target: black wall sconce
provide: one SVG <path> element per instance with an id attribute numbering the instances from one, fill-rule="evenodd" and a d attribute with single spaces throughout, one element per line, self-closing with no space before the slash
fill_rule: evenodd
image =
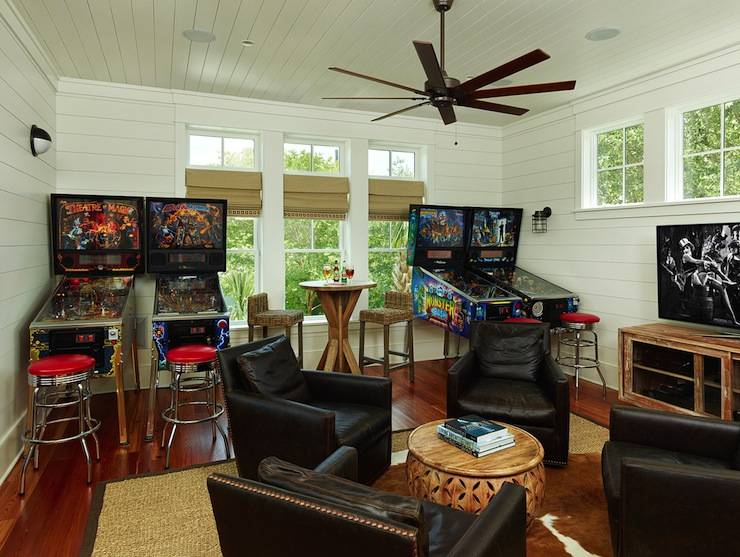
<path id="1" fill-rule="evenodd" d="M 51 137 L 47 131 L 32 124 L 30 135 L 30 145 L 33 156 L 37 156 L 46 152 L 51 148 L 52 141 Z"/>
<path id="2" fill-rule="evenodd" d="M 543 233 L 547 232 L 547 220 L 552 214 L 551 208 L 546 206 L 542 210 L 538 210 L 533 213 L 532 220 L 532 233 Z"/>

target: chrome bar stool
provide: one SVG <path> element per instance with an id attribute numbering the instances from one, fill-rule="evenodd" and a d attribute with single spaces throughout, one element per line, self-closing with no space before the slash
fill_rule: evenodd
<path id="1" fill-rule="evenodd" d="M 85 438 L 91 434 L 95 442 L 96 460 L 100 461 L 99 444 L 96 433 L 100 426 L 100 421 L 91 417 L 90 402 L 91 396 L 90 381 L 95 365 L 95 359 L 87 355 L 77 354 L 59 354 L 42 358 L 31 363 L 28 367 L 28 382 L 32 389 L 29 411 L 31 415 L 30 426 L 23 436 L 27 449 L 21 472 L 19 494 L 24 496 L 26 471 L 32 458 L 34 470 L 38 470 L 40 446 L 80 440 L 87 464 L 87 484 L 92 483 L 92 462 Z M 78 423 L 77 433 L 48 438 L 45 437 L 47 427 L 54 424 L 73 421 Z M 76 414 L 72 416 L 49 419 L 50 414 L 55 410 L 76 406 Z"/>
<path id="2" fill-rule="evenodd" d="M 558 332 L 558 348 L 556 361 L 563 366 L 573 368 L 575 373 L 575 388 L 576 400 L 579 395 L 579 374 L 581 369 L 595 368 L 602 383 L 603 391 L 603 398 L 606 399 L 606 383 L 600 367 L 598 355 L 598 338 L 595 328 L 596 323 L 600 321 L 599 317 L 593 314 L 578 312 L 567 312 L 560 315 L 562 327 Z M 561 345 L 569 346 L 574 348 L 574 354 L 570 356 L 561 356 Z M 586 357 L 581 353 L 582 348 L 594 348 L 594 357 Z M 592 339 L 582 338 L 585 331 L 592 335 Z"/>
<path id="3" fill-rule="evenodd" d="M 196 424 L 210 421 L 212 425 L 213 442 L 217 441 L 217 429 L 223 438 L 227 458 L 231 458 L 228 437 L 217 420 L 224 412 L 224 407 L 216 401 L 217 386 L 220 382 L 215 348 L 204 344 L 188 344 L 170 349 L 166 354 L 168 369 L 172 372 L 170 405 L 160 413 L 165 423 L 162 434 L 161 448 L 165 446 L 167 427 L 172 424 L 171 431 L 167 443 L 165 469 L 170 467 L 170 454 L 176 431 L 178 425 Z M 181 409 L 186 406 L 207 406 L 208 415 L 202 417 L 186 419 L 182 416 Z M 207 400 L 181 400 L 181 393 L 197 393 L 205 392 Z"/>

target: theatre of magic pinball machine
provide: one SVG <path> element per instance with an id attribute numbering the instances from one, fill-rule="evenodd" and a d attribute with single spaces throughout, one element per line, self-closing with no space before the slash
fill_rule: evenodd
<path id="1" fill-rule="evenodd" d="M 411 205 L 409 215 L 408 263 L 413 266 L 412 285 L 414 315 L 445 329 L 445 353 L 446 355 L 448 334 L 452 333 L 461 337 L 469 337 L 471 321 L 482 320 L 503 320 L 509 317 L 532 317 L 549 322 L 554 326 L 559 325 L 559 314 L 563 311 L 574 311 L 577 307 L 578 299 L 575 295 L 516 266 L 516 259 L 523 209 L 501 208 L 482 208 Z"/>
<path id="2" fill-rule="evenodd" d="M 134 274 L 143 271 L 143 198 L 114 196 L 70 195 L 51 195 L 51 218 L 52 252 L 54 272 L 62 277 L 30 326 L 30 359 L 35 360 L 50 355 L 64 353 L 82 353 L 95 357 L 94 377 L 114 377 L 116 385 L 120 444 L 128 443 L 124 391 L 124 372 L 129 363 L 134 367 L 137 389 L 139 385 L 135 322 Z"/>
<path id="3" fill-rule="evenodd" d="M 148 239 L 147 264 L 149 273 L 157 273 L 152 322 L 152 346 L 151 387 L 145 439 L 152 440 L 154 431 L 154 418 L 159 371 L 166 367 L 166 355 L 169 349 L 185 344 L 204 343 L 221 349 L 229 346 L 229 316 L 219 281 L 218 271 L 226 271 L 226 200 L 158 198 L 146 198 L 147 235 Z"/>

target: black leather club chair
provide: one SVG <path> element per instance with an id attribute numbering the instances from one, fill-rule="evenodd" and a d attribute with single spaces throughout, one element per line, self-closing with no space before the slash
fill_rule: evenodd
<path id="1" fill-rule="evenodd" d="M 357 449 L 359 457 L 358 478 L 360 482 L 370 483 L 379 477 L 390 465 L 391 437 L 391 381 L 385 378 L 351 375 L 328 372 L 301 370 L 310 394 L 309 401 L 299 402 L 265 396 L 254 390 L 241 371 L 237 360 L 243 353 L 256 350 L 281 338 L 277 336 L 223 350 L 218 353 L 223 381 L 225 398 L 238 470 L 242 478 L 257 479 L 257 465 L 264 457 L 275 456 L 308 468 L 314 468 L 339 447 L 346 445 Z"/>
<path id="2" fill-rule="evenodd" d="M 282 557 L 289 555 L 332 557 L 378 557 L 417 557 L 421 555 L 429 557 L 526 557 L 526 495 L 522 487 L 507 483 L 479 516 L 409 497 L 386 493 L 355 483 L 357 455 L 354 449 L 342 446 L 312 472 L 273 458 L 266 459 L 259 465 L 260 482 L 215 474 L 208 478 L 208 486 L 222 554 L 226 557 L 240 557 L 247 554 L 263 557 Z"/>
<path id="3" fill-rule="evenodd" d="M 602 474 L 609 515 L 614 557 L 739 556 L 740 552 L 737 530 L 740 523 L 740 423 L 631 407 L 616 406 L 611 409 L 610 438 L 602 450 Z"/>
<path id="4" fill-rule="evenodd" d="M 569 388 L 567 379 L 550 354 L 549 324 L 504 323 L 489 321 L 473 322 L 470 338 L 470 351 L 461 357 L 448 371 L 447 388 L 447 416 L 452 418 L 473 414 L 519 427 L 534 435 L 544 446 L 546 465 L 567 465 L 569 441 Z"/>

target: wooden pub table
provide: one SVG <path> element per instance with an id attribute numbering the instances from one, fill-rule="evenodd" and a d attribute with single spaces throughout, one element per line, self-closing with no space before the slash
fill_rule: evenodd
<path id="1" fill-rule="evenodd" d="M 360 369 L 348 339 L 349 321 L 362 291 L 377 286 L 376 282 L 354 280 L 344 284 L 320 280 L 300 282 L 299 286 L 316 293 L 322 305 L 328 324 L 328 341 L 318 365 L 318 369 L 329 371 L 350 372 L 354 374 L 361 374 Z"/>
<path id="2" fill-rule="evenodd" d="M 481 512 L 507 481 L 526 488 L 526 509 L 528 527 L 538 514 L 544 498 L 545 472 L 543 463 L 544 449 L 537 439 L 522 429 L 502 423 L 515 437 L 515 446 L 483 457 L 476 457 L 438 438 L 436 432 L 437 426 L 446 420 L 439 420 L 422 425 L 415 429 L 408 438 L 407 483 L 411 494 L 439 504 L 477 514 Z"/>

